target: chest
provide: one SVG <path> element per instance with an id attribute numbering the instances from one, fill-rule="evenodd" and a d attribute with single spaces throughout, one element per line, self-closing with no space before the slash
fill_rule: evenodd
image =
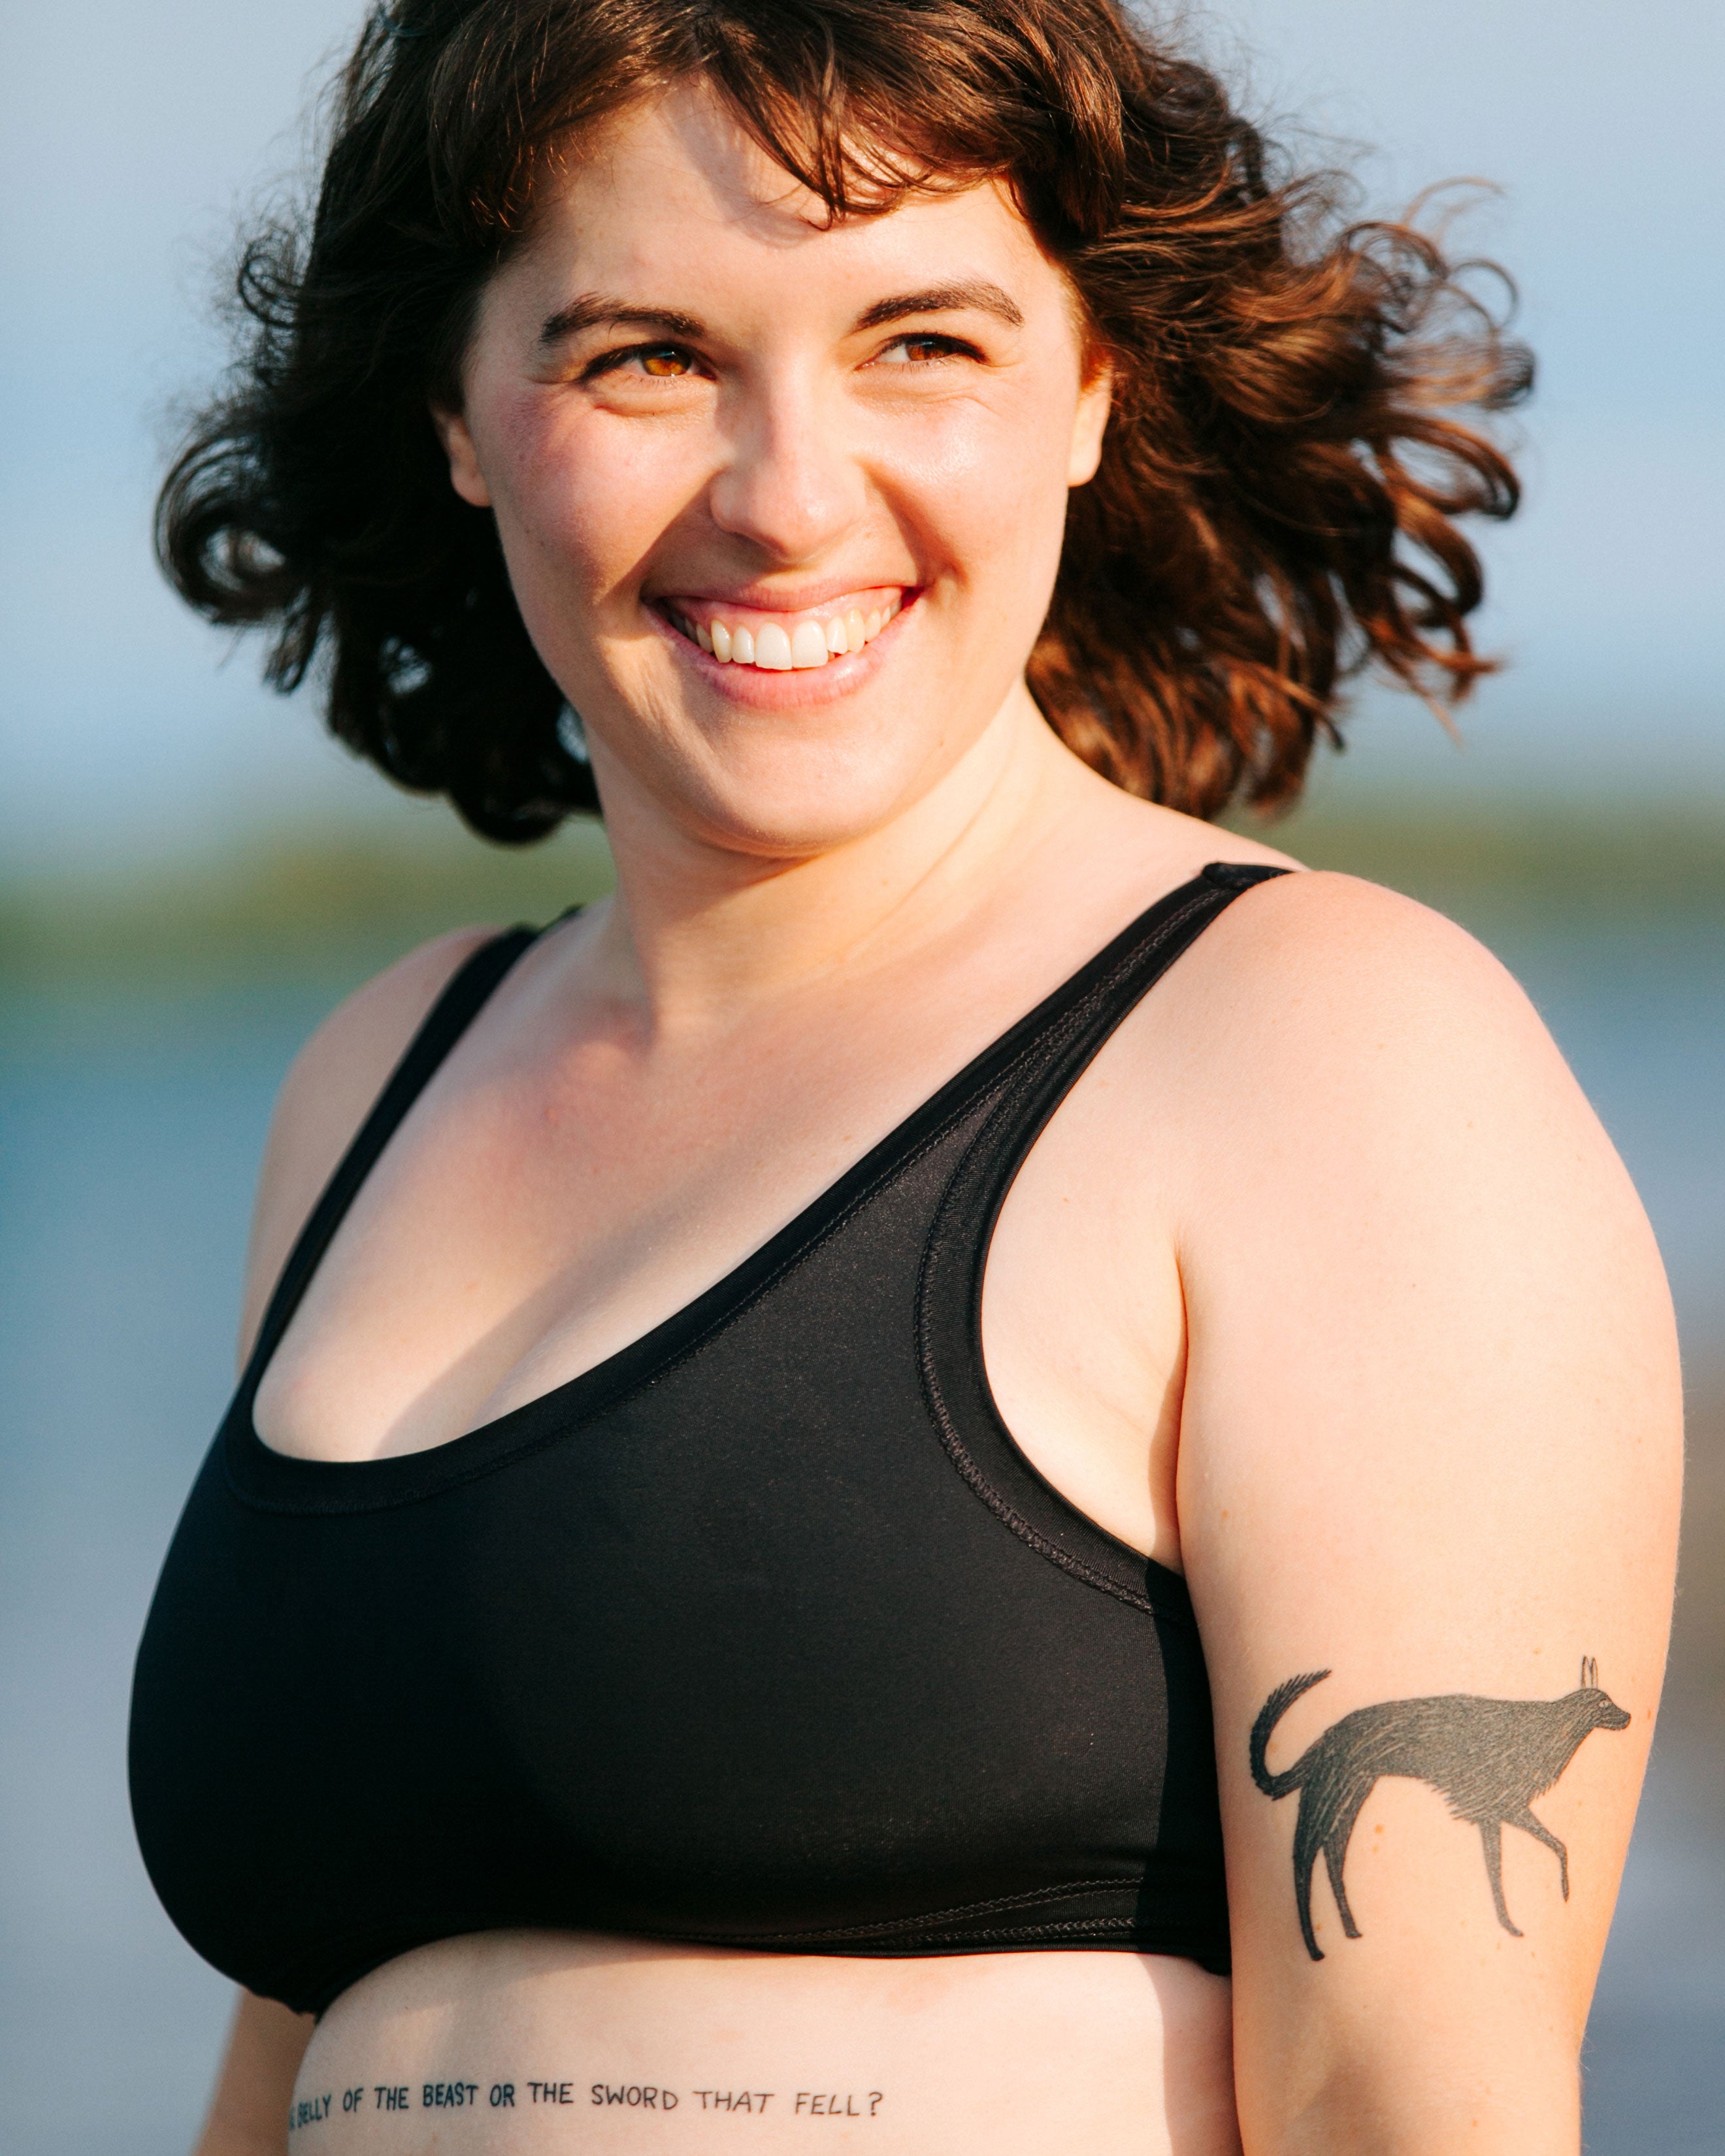
<path id="1" fill-rule="evenodd" d="M 264 1373 L 255 1404 L 259 1434 L 277 1451 L 349 1462 L 428 1450 L 550 1394 L 626 1348 L 721 1281 L 917 1113 L 958 1051 L 938 1034 L 906 1056 L 901 1036 L 887 1055 L 865 1029 L 837 1028 L 810 1041 L 762 1039 L 706 1065 L 651 1070 L 607 1047 L 572 1060 L 454 1062 L 421 1099 L 366 1181 Z M 1139 1110 L 1117 1075 L 1136 1060 L 1130 1022 L 1068 1094 L 1017 1172 L 988 1251 L 983 1315 L 988 1383 L 1008 1425 L 1043 1473 L 1086 1512 L 1164 1562 L 1178 1551 L 1171 1502 L 1183 1317 L 1171 1239 L 1154 1200 L 1154 1155 L 1122 1127 Z"/>
<path id="2" fill-rule="evenodd" d="M 1016 1448 L 991 1411 L 978 1356 L 975 1249 L 991 1215 L 995 1101 L 988 1094 L 954 1114 L 924 1110 L 712 1286 L 599 1364 L 440 1445 L 343 1464 L 284 1457 L 257 1443 L 244 1384 L 182 1521 L 141 1653 L 132 1762 L 142 1838 L 182 1928 L 218 1965 L 269 1994 L 316 2005 L 394 1954 L 459 1932 L 548 1927 L 848 1953 L 915 1953 L 1050 1942 L 1189 1953 L 1219 1967 L 1225 1933 L 1208 1700 L 1198 1633 L 1182 1583 L 1074 1514 Z"/>

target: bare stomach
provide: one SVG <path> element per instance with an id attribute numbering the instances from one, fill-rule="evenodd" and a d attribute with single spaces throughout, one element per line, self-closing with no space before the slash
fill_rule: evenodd
<path id="1" fill-rule="evenodd" d="M 1237 2156 L 1228 1983 L 1178 1958 L 1110 1952 L 1023 1953 L 891 1961 L 742 1953 L 583 1934 L 513 1933 L 451 1940 L 400 1957 L 348 1989 L 321 2019 L 305 2056 L 290 2114 L 291 2156 L 530 2156 L 567 2151 L 665 2152 L 867 2150 L 874 2156 L 947 2156 L 968 2148 L 1003 2156 Z"/>

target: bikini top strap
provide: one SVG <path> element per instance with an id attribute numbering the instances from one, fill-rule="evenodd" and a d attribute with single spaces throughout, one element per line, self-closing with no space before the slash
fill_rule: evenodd
<path id="1" fill-rule="evenodd" d="M 944 1194 L 932 1246 L 941 1253 L 926 1285 L 935 1288 L 970 1336 L 979 1358 L 983 1273 L 996 1220 L 1019 1168 L 1051 1117 L 1096 1055 L 1167 970 L 1245 891 L 1291 871 L 1272 866 L 1215 861 L 1143 914 L 1073 983 L 1077 991 L 1014 1060 L 990 1115 L 975 1136 Z"/>
<path id="2" fill-rule="evenodd" d="M 1189 1597 L 1178 1576 L 1117 1542 L 1055 1492 L 1021 1453 L 998 1412 L 985 1372 L 982 1335 L 983 1287 L 989 1246 L 1005 1199 L 1030 1148 L 1084 1070 L 1154 983 L 1243 891 L 1289 870 L 1246 864 L 1214 863 L 1143 915 L 1085 973 L 1080 990 L 1014 1062 L 988 1114 L 967 1147 L 942 1192 L 925 1245 L 917 1301 L 918 1353 L 927 1399 L 947 1451 L 980 1496 L 1020 1537 L 1070 1573 L 1134 1606 L 1191 1620 Z"/>
<path id="3" fill-rule="evenodd" d="M 1141 916 L 1087 972 L 1081 992 L 1070 1001 L 1014 1069 L 987 1135 L 976 1147 L 994 1163 L 993 1209 L 998 1210 L 1019 1163 L 1082 1072 L 1146 994 L 1176 961 L 1244 891 L 1291 872 L 1272 866 L 1215 861 Z"/>
<path id="4" fill-rule="evenodd" d="M 247 1368 L 246 1386 L 262 1372 L 283 1335 L 333 1236 L 385 1146 L 424 1089 L 510 969 L 541 932 L 519 925 L 501 933 L 478 948 L 458 968 L 429 1009 L 326 1186 L 290 1251 L 270 1301 Z"/>

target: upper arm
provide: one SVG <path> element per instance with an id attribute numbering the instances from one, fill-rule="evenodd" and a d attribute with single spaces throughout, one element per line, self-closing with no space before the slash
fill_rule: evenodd
<path id="1" fill-rule="evenodd" d="M 1190 1332 L 1178 1472 L 1181 1541 L 1213 1678 L 1235 1947 L 1239 2081 L 1246 2149 L 1574 2150 L 1574 2061 L 1630 1825 L 1663 1667 L 1679 1499 L 1680 1399 L 1672 1317 L 1651 1231 L 1622 1167 L 1543 1029 L 1509 976 L 1452 925 L 1371 886 L 1313 875 L 1253 894 L 1212 933 L 1228 941 L 1211 1032 L 1223 1077 L 1188 1119 L 1192 1161 L 1180 1257 Z M 1590 1734 L 1552 1775 L 1554 1718 L 1474 1707 L 1470 1701 L 1551 1702 L 1577 1690 L 1584 1654 L 1630 1726 Z M 1307 1787 L 1266 1795 L 1248 1760 L 1252 1723 L 1278 1685 L 1317 1671 L 1331 1673 L 1291 1705 L 1268 1743 L 1268 1771 L 1281 1774 L 1355 1709 L 1384 1708 L 1307 1760 Z M 1321 1962 L 1310 1957 L 1296 1918 L 1295 1834 L 1301 1811 L 1307 1836 L 1329 1837 L 1361 1936 L 1345 1938 L 1320 1852 L 1310 1902 Z M 1568 1848 L 1571 1897 L 1562 1899 L 1557 1854 L 1513 1825 L 1502 1835 L 1503 1892 L 1520 1938 L 1500 1924 L 1488 1879 L 1485 1815 L 1531 1804 L 1538 1823 Z"/>
<path id="2" fill-rule="evenodd" d="M 432 1004 L 459 966 L 497 932 L 486 928 L 468 928 L 446 934 L 416 949 L 347 998 L 310 1038 L 290 1068 L 276 1101 L 261 1170 L 248 1250 L 239 1346 L 241 1363 L 248 1357 L 270 1295 L 295 1240 L 327 1181 Z"/>

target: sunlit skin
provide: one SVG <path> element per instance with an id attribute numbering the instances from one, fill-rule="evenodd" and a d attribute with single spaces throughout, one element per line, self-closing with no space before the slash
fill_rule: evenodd
<path id="1" fill-rule="evenodd" d="M 578 2056 L 595 2076 L 678 2085 L 886 2090 L 877 2117 L 819 2122 L 828 2142 L 901 2156 L 1574 2156 L 1574 2056 L 1657 1696 L 1675 1499 L 1670 1314 L 1645 1224 L 1600 1132 L 1518 990 L 1460 931 L 1391 895 L 1338 876 L 1295 875 L 1242 898 L 1122 1025 L 1059 1110 L 1011 1188 L 988 1258 L 982 1322 L 989 1381 L 1008 1429 L 1050 1482 L 1124 1543 L 1188 1574 L 1212 1670 L 1235 1931 L 1235 1984 L 1172 1956 L 1041 1952 L 891 1962 L 729 1953 L 549 1933 L 448 1940 L 374 1970 L 311 2028 L 267 2004 L 246 2005 L 204 2156 L 279 2148 L 286 2097 L 460 2071 L 486 2084 Z M 398 1132 L 334 1241 L 258 1394 L 259 1434 L 281 1451 L 347 1462 L 435 1446 L 591 1368 L 723 1275 L 1141 910 L 1214 858 L 1285 863 L 1271 847 L 1125 797 L 1060 746 L 1024 685 L 1059 559 L 1067 498 L 1104 454 L 1111 388 L 1066 282 L 997 186 L 915 196 L 886 215 L 833 223 L 688 85 L 585 143 L 482 300 L 457 410 L 437 413 L 457 490 L 494 514 L 528 629 L 583 723 L 618 865 L 618 896 L 536 946 Z M 1361 1940 L 1314 1964 L 1292 1918 L 1285 1820 L 1246 1775 L 1246 1731 L 1289 1670 L 1330 1666 L 1326 1712 L 1426 1691 L 1545 1696 L 1578 1651 L 1597 1652 L 1631 1727 L 1579 1757 L 1542 1810 L 1574 1859 L 1571 1901 L 1537 1867 L 1509 1880 L 1523 1940 L 1477 1917 L 1479 1846 L 1392 1792 L 1358 1829 Z M 432 998 L 485 930 L 416 952 L 346 1004 L 310 1044 L 284 1091 L 260 1193 L 247 1292 L 247 1337 L 307 1209 Z M 435 2117 L 439 2150 L 657 2148 L 662 2117 L 487 2108 Z M 700 648 L 713 622 L 793 630 L 856 613 L 875 635 L 827 663 L 763 670 Z M 679 2110 L 675 2132 L 690 2148 L 803 2146 L 809 2123 Z M 364 2108 L 308 2128 L 323 2156 L 429 2148 L 425 2129 Z"/>
<path id="2" fill-rule="evenodd" d="M 538 648 L 583 719 L 610 816 L 629 818 L 635 798 L 724 859 L 726 880 L 878 835 L 987 743 L 979 764 L 995 770 L 1020 732 L 1042 732 L 1020 680 L 1059 563 L 1065 491 L 1094 473 L 1107 413 L 1108 376 L 1087 357 L 1070 288 L 997 187 L 933 195 L 838 225 L 769 165 L 707 97 L 687 93 L 608 131 L 544 217 L 535 242 L 490 285 L 467 375 L 465 415 L 445 420 L 455 485 L 468 501 L 495 509 L 517 597 Z M 826 614 L 902 597 L 905 610 L 868 649 L 810 674 L 720 667 L 669 626 L 665 609 L 680 598 L 735 603 L 729 611 Z M 614 309 L 634 316 L 561 330 L 557 318 Z M 599 192 L 638 213 L 593 218 L 588 207 Z"/>

